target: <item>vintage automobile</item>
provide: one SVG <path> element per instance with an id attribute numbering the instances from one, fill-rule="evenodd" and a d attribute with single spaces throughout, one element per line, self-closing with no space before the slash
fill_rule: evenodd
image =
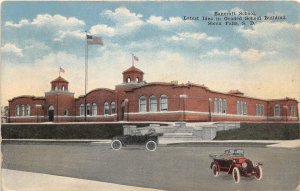
<path id="1" fill-rule="evenodd" d="M 213 160 L 213 161 L 210 166 L 212 170 L 215 177 L 219 176 L 220 172 L 225 172 L 229 175 L 232 174 L 233 179 L 235 183 L 239 183 L 241 175 L 242 176 L 246 177 L 250 177 L 254 176 L 257 180 L 261 180 L 263 175 L 262 166 L 263 164 L 259 162 L 255 166 L 252 162 L 252 161 L 244 157 L 244 150 L 240 149 L 228 149 L 222 154 L 213 154 L 209 155 Z"/>
<path id="2" fill-rule="evenodd" d="M 133 126 L 134 127 L 124 128 L 123 134 L 125 135 L 113 137 L 111 145 L 112 150 L 120 150 L 123 146 L 132 145 L 145 145 L 145 148 L 149 151 L 155 151 L 158 145 L 159 137 L 163 135 L 162 133 L 158 133 L 152 128 L 146 129 L 146 133 L 144 128 L 144 133 L 140 132 L 143 130 L 137 128 Z"/>

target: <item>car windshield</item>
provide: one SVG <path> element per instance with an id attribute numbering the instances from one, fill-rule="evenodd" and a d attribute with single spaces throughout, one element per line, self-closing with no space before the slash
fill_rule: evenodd
<path id="1" fill-rule="evenodd" d="M 244 156 L 244 150 L 242 149 L 228 149 L 230 150 L 225 150 L 225 154 L 232 156 Z"/>

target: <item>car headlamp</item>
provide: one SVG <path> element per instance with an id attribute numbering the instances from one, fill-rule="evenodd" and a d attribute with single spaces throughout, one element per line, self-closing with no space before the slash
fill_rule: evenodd
<path id="1" fill-rule="evenodd" d="M 247 168 L 247 163 L 245 161 L 243 164 L 242 162 L 242 167 L 245 168 Z"/>

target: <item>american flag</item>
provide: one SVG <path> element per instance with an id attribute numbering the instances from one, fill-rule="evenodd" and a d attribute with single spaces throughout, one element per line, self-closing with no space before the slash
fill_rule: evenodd
<path id="1" fill-rule="evenodd" d="M 96 36 L 92 35 L 86 35 L 87 39 L 87 44 L 90 45 L 102 45 L 103 47 L 103 42 L 101 38 L 101 37 Z"/>
<path id="2" fill-rule="evenodd" d="M 132 54 L 133 58 L 135 61 L 139 61 L 139 58 L 136 56 Z"/>
<path id="3" fill-rule="evenodd" d="M 61 73 L 65 73 L 65 70 L 61 67 L 60 66 L 60 71 Z"/>

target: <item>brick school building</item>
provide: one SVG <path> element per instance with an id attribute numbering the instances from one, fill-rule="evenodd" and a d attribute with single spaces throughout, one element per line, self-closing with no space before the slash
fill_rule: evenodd
<path id="1" fill-rule="evenodd" d="M 298 106 L 298 101 L 292 98 L 274 99 L 270 100 L 245 96 L 243 93 L 237 90 L 232 90 L 226 93 L 211 90 L 203 85 L 188 83 L 184 84 L 160 82 L 145 83 L 144 78 L 144 73 L 133 65 L 122 73 L 123 82 L 115 86 L 115 89 L 100 88 L 92 90 L 85 95 L 75 98 L 73 93 L 69 91 L 69 82 L 60 76 L 52 81 L 50 91 L 46 92 L 44 97 L 26 96 L 21 96 L 15 97 L 9 100 L 9 111 L 8 122 L 12 123 L 37 122 L 81 122 L 85 121 L 92 122 L 141 121 L 186 121 L 190 122 L 211 121 L 242 121 L 265 122 L 269 121 L 286 122 L 299 121 Z"/>

